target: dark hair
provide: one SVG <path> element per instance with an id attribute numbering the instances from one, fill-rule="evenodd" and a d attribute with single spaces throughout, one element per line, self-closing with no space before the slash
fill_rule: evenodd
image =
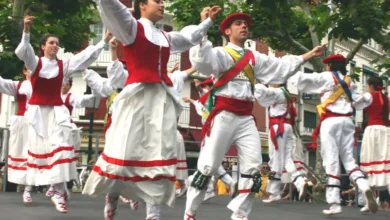
<path id="1" fill-rule="evenodd" d="M 39 55 L 39 56 L 43 57 L 44 56 L 44 52 L 41 47 L 41 46 L 46 44 L 47 40 L 51 37 L 53 37 L 59 39 L 56 35 L 52 34 L 46 34 L 42 36 L 40 40 Z"/>
<path id="2" fill-rule="evenodd" d="M 70 77 L 67 84 L 69 84 L 70 87 L 72 87 L 73 81 L 72 77 L 71 79 Z"/>
<path id="3" fill-rule="evenodd" d="M 141 14 L 140 5 L 139 7 L 140 3 L 142 3 L 147 4 L 148 2 L 148 0 L 135 0 L 134 3 L 134 13 L 135 17 L 137 20 L 141 18 Z"/>
<path id="4" fill-rule="evenodd" d="M 335 61 L 336 62 L 332 62 L 328 63 L 330 67 L 330 70 L 333 71 L 337 71 L 341 72 L 341 74 L 345 76 L 347 73 L 346 64 L 345 62 L 341 62 Z"/>
<path id="5" fill-rule="evenodd" d="M 383 118 L 384 121 L 386 126 L 388 125 L 389 119 L 388 121 L 389 109 L 389 102 L 388 98 L 385 94 L 381 92 L 384 84 L 383 85 L 383 80 L 378 77 L 375 77 L 373 76 L 366 80 L 368 85 L 373 87 L 374 91 L 377 91 L 381 93 L 382 97 L 384 103 L 383 104 L 382 110 Z"/>

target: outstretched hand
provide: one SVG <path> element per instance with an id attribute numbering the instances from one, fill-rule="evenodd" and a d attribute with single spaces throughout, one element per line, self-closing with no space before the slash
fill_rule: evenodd
<path id="1" fill-rule="evenodd" d="M 112 33 L 108 30 L 107 30 L 104 40 L 105 43 L 107 44 L 113 37 Z"/>
<path id="2" fill-rule="evenodd" d="M 25 33 L 29 33 L 32 26 L 33 22 L 35 19 L 35 17 L 33 16 L 25 16 L 24 19 L 24 31 Z"/>
<path id="3" fill-rule="evenodd" d="M 110 48 L 113 50 L 117 49 L 118 45 L 118 41 L 114 36 L 109 42 Z"/>
<path id="4" fill-rule="evenodd" d="M 207 7 L 203 8 L 202 12 L 201 13 L 201 22 L 202 22 L 208 18 L 209 16 L 213 23 L 216 19 L 219 13 L 221 12 L 222 8 L 219 6 L 213 6 L 211 7 Z"/>
<path id="5" fill-rule="evenodd" d="M 325 49 L 326 45 L 320 45 L 322 46 L 318 46 L 314 48 L 311 52 L 314 58 L 314 56 L 321 56 L 323 54 L 324 50 L 324 47 Z"/>

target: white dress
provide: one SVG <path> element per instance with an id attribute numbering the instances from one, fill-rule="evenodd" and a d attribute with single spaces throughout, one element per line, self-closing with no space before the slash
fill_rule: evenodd
<path id="1" fill-rule="evenodd" d="M 26 185 L 48 185 L 66 182 L 77 178 L 76 161 L 74 147 L 70 144 L 72 143 L 71 132 L 72 128 L 68 109 L 64 105 L 58 106 L 51 106 L 29 105 L 25 115 L 28 117 L 28 148 Z M 100 52 L 104 46 L 104 42 L 101 42 L 97 45 L 88 47 L 82 52 L 63 62 L 63 85 L 67 82 L 70 77 L 72 72 L 86 68 L 98 58 Z M 19 59 L 23 60 L 27 69 L 29 69 L 33 78 L 38 65 L 39 58 L 35 54 L 33 49 L 29 42 L 30 34 L 23 33 L 22 40 L 15 52 Z M 60 71 L 57 60 L 51 60 L 41 57 L 42 67 L 39 73 L 40 78 L 52 79 L 58 76 Z M 58 88 L 58 95 L 60 95 L 61 88 Z"/>
<path id="2" fill-rule="evenodd" d="M 166 204 L 173 207 L 175 196 L 175 188 L 177 157 L 177 139 L 176 135 L 177 125 L 176 120 L 181 111 L 180 98 L 176 89 L 168 86 L 164 83 L 133 83 L 126 86 L 114 100 L 113 105 L 112 123 L 106 134 L 106 145 L 104 151 L 95 166 L 87 181 L 83 194 L 87 194 L 92 196 L 103 195 L 107 193 L 118 193 L 127 198 L 145 202 L 149 204 Z M 213 22 L 209 19 L 187 31 L 181 33 L 173 32 L 164 34 L 154 26 L 151 21 L 141 18 L 139 21 L 143 27 L 145 36 L 151 43 L 165 47 L 170 46 L 170 53 L 180 53 L 199 43 Z M 131 45 L 135 40 L 137 33 L 137 22 L 132 16 L 128 9 L 118 1 L 101 0 L 96 2 L 100 9 L 103 22 L 112 33 L 125 45 Z"/>
<path id="3" fill-rule="evenodd" d="M 22 185 L 26 185 L 27 161 L 27 153 L 28 121 L 26 117 L 18 115 L 13 115 L 10 119 L 10 132 L 8 150 L 8 173 L 7 180 L 13 183 Z M 7 95 L 14 96 L 17 100 L 17 94 L 26 95 L 28 101 L 31 95 L 32 91 L 31 87 L 31 83 L 27 80 L 23 81 L 19 89 L 18 88 L 19 82 L 10 80 L 5 80 L 0 77 L 0 92 Z"/>
<path id="4" fill-rule="evenodd" d="M 370 125 L 365 128 L 362 141 L 360 153 L 360 166 L 361 170 L 365 172 L 368 176 L 368 180 L 371 187 L 387 189 L 390 184 L 390 128 L 382 125 Z M 366 93 L 362 95 L 358 95 L 355 101 L 354 105 L 356 109 L 363 109 L 369 106 L 373 103 L 373 97 L 370 93 Z"/>

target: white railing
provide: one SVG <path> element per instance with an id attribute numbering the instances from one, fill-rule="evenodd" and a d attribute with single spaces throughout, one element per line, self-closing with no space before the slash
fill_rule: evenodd
<path id="1" fill-rule="evenodd" d="M 100 54 L 98 58 L 91 66 L 92 67 L 107 66 L 111 61 L 112 63 L 111 55 L 110 51 L 106 50 L 103 50 Z M 181 54 L 172 54 L 168 62 L 168 68 L 171 68 L 174 64 L 182 62 L 181 61 Z M 63 48 L 62 47 L 58 54 L 59 59 L 68 59 L 70 58 L 75 55 L 71 53 L 65 53 Z"/>
<path id="2" fill-rule="evenodd" d="M 85 116 L 85 108 L 74 108 L 72 112 L 72 119 L 75 120 L 79 120 L 80 116 Z"/>
<path id="3" fill-rule="evenodd" d="M 315 129 L 311 128 L 304 127 L 304 132 L 310 132 L 310 133 L 314 131 L 314 130 Z"/>

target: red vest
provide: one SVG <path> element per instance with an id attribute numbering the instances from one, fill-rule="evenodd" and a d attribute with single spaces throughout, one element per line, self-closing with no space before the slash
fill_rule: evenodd
<path id="1" fill-rule="evenodd" d="M 151 42 L 146 38 L 143 25 L 137 21 L 137 32 L 135 40 L 132 44 L 124 47 L 124 58 L 126 62 L 129 74 L 126 83 L 126 85 L 139 82 L 144 83 L 161 83 L 163 80 L 168 86 L 173 86 L 172 82 L 167 74 L 167 65 L 170 55 L 170 47 L 163 47 L 156 45 Z M 159 72 L 161 72 L 161 76 L 160 78 Z M 161 55 L 161 61 L 160 58 L 160 53 Z M 161 66 L 161 69 L 158 67 Z"/>
<path id="2" fill-rule="evenodd" d="M 38 65 L 36 70 L 32 76 L 31 79 L 32 88 L 33 90 L 31 98 L 28 103 L 34 105 L 58 106 L 64 105 L 61 97 L 61 92 L 63 77 L 63 64 L 62 60 L 58 60 L 59 73 L 57 77 L 49 79 L 39 77 L 39 74 L 42 67 L 42 62 L 41 57 L 38 62 Z"/>
<path id="3" fill-rule="evenodd" d="M 20 94 L 19 92 L 20 86 L 21 88 L 22 81 L 20 81 L 17 86 L 17 93 L 16 97 L 17 101 L 17 105 L 18 109 L 16 113 L 17 116 L 23 116 L 25 114 L 26 108 L 27 96 L 25 95 Z"/>
<path id="4" fill-rule="evenodd" d="M 368 122 L 367 126 L 374 125 L 386 125 L 385 121 L 383 119 L 383 108 L 384 100 L 382 100 L 382 93 L 380 92 L 371 92 L 372 98 L 373 99 L 371 105 L 366 108 L 366 110 L 368 117 Z"/>
<path id="5" fill-rule="evenodd" d="M 68 93 L 65 100 L 64 105 L 68 108 L 70 115 L 72 115 L 73 107 L 70 103 L 70 101 L 71 93 Z"/>

